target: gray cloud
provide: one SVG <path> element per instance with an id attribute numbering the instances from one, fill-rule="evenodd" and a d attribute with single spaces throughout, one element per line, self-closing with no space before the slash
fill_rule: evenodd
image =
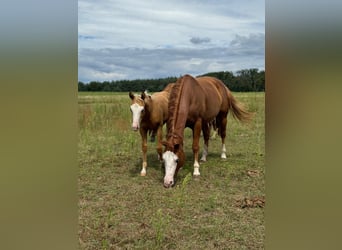
<path id="1" fill-rule="evenodd" d="M 79 80 L 86 82 L 96 79 L 100 81 L 109 80 L 146 78 L 158 78 L 170 76 L 179 76 L 187 73 L 194 75 L 198 75 L 214 71 L 235 71 L 247 68 L 255 68 L 264 69 L 264 48 L 259 40 L 258 46 L 252 43 L 239 44 L 239 47 L 217 47 L 196 49 L 194 48 L 162 48 L 158 49 L 130 48 L 115 49 L 111 48 L 101 49 L 81 49 L 79 52 Z M 233 40 L 232 44 L 237 45 Z"/>
<path id="2" fill-rule="evenodd" d="M 85 35 L 78 35 L 78 39 L 81 40 L 87 40 L 96 39 L 96 37 L 95 36 Z"/>
<path id="3" fill-rule="evenodd" d="M 264 35 L 263 33 L 259 33 L 257 34 L 250 34 L 247 36 L 236 35 L 235 37 L 230 43 L 231 46 L 236 48 L 251 47 L 260 47 L 264 46 L 265 38 L 264 40 Z"/>
<path id="4" fill-rule="evenodd" d="M 196 44 L 209 43 L 211 39 L 207 37 L 202 38 L 198 37 L 192 37 L 190 40 L 191 43 Z"/>
<path id="5" fill-rule="evenodd" d="M 184 1 L 180 0 L 170 1 L 153 0 L 147 1 L 130 0 L 100 1 L 78 0 L 79 36 L 78 42 L 79 52 L 79 80 L 84 82 L 110 80 L 178 76 L 186 73 L 197 75 L 212 71 L 225 70 L 234 71 L 246 68 L 264 68 L 264 0 L 245 1 L 241 0 L 232 0 L 228 2 L 224 0 L 204 1 L 194 0 Z"/>

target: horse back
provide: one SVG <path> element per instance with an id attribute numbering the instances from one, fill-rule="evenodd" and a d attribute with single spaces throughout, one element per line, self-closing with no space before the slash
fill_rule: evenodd
<path id="1" fill-rule="evenodd" d="M 212 110 L 212 112 L 217 114 L 219 111 L 226 112 L 228 109 L 229 105 L 228 94 L 227 89 L 223 82 L 216 78 L 212 77 L 200 77 L 196 78 L 197 81 L 204 91 L 206 95 L 206 109 Z M 207 112 L 210 113 L 210 111 Z"/>

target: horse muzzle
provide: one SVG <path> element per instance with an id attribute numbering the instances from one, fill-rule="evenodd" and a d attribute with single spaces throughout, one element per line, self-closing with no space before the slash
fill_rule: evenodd
<path id="1" fill-rule="evenodd" d="M 164 180 L 164 183 L 163 184 L 165 188 L 169 188 L 174 186 L 174 180 Z"/>
<path id="2" fill-rule="evenodd" d="M 137 131 L 139 129 L 139 125 L 137 125 L 133 124 L 132 126 L 132 130 L 135 131 Z"/>

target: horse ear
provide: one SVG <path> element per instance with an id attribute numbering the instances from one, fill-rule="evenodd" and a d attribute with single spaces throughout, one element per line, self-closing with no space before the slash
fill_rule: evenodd
<path id="1" fill-rule="evenodd" d="M 133 101 L 134 98 L 134 94 L 131 92 L 129 92 L 129 96 Z"/>
<path id="2" fill-rule="evenodd" d="M 141 93 L 141 98 L 145 101 L 147 101 L 148 98 L 150 101 L 151 98 L 151 94 L 150 96 L 146 90 L 145 91 Z"/>

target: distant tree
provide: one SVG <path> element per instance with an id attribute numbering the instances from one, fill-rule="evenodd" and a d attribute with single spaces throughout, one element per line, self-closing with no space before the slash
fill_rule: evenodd
<path id="1" fill-rule="evenodd" d="M 120 80 L 108 82 L 110 81 L 106 81 L 102 82 L 94 81 L 86 84 L 82 82 L 78 82 L 78 91 L 102 91 L 125 92 L 133 91 L 134 92 L 141 92 L 147 90 L 150 92 L 156 92 L 160 91 L 166 87 L 169 83 L 173 83 L 177 81 L 178 77 L 165 77 L 167 78 L 151 79 Z M 221 80 L 230 90 L 238 92 L 245 91 L 265 91 L 265 71 L 258 71 L 258 69 L 253 68 L 251 69 L 245 69 L 238 71 L 235 76 L 232 71 L 228 71 L 210 72 L 200 76 L 208 76 L 215 77 Z"/>
<path id="2" fill-rule="evenodd" d="M 239 78 L 240 82 L 240 84 L 243 89 L 242 91 L 263 91 L 264 89 L 264 71 L 259 73 L 258 71 L 259 70 L 254 68 L 252 69 L 247 69 L 241 70 L 237 72 L 237 77 Z"/>
<path id="3" fill-rule="evenodd" d="M 78 84 L 78 90 L 79 92 L 83 91 L 87 91 L 87 85 L 82 82 L 79 81 Z"/>
<path id="4" fill-rule="evenodd" d="M 101 83 L 96 81 L 93 81 L 89 83 L 88 90 L 94 92 L 98 91 L 102 91 L 102 85 Z"/>
<path id="5" fill-rule="evenodd" d="M 256 87 L 257 91 L 265 91 L 265 71 L 260 71 L 257 76 L 256 83 Z"/>
<path id="6" fill-rule="evenodd" d="M 108 92 L 112 91 L 111 90 L 110 82 L 106 81 L 102 83 L 102 91 Z"/>

